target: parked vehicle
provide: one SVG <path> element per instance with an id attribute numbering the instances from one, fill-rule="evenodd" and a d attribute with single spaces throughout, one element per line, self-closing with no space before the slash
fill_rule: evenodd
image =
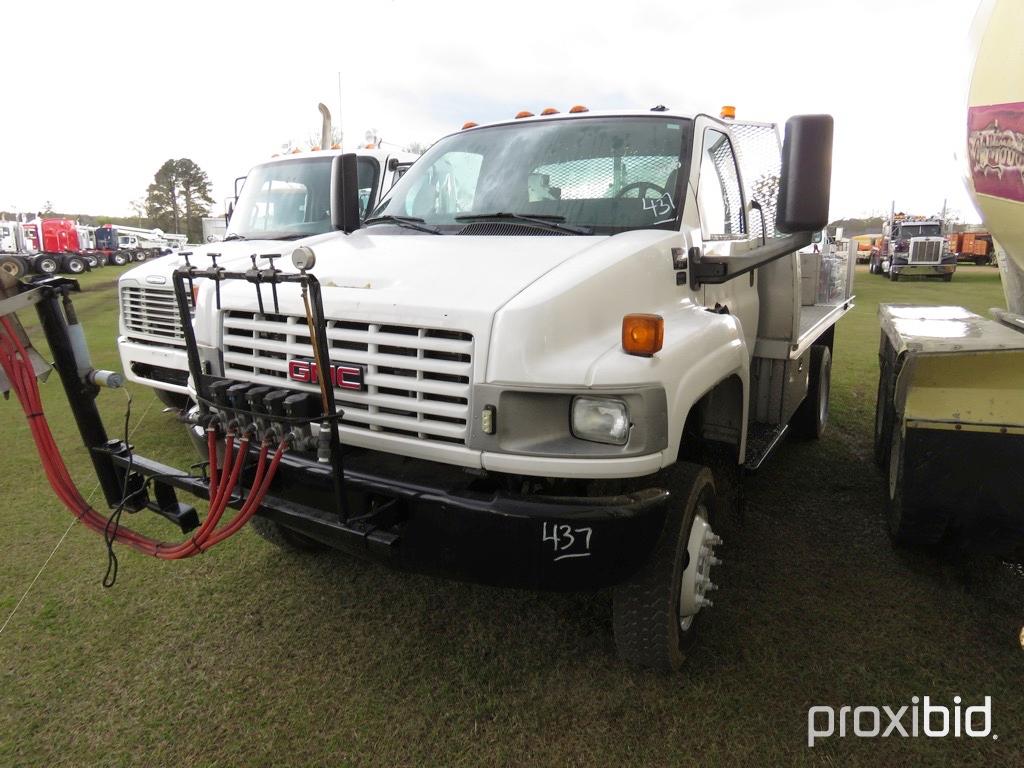
<path id="1" fill-rule="evenodd" d="M 214 256 L 222 267 L 250 263 L 251 255 L 288 254 L 303 238 L 320 236 L 332 232 L 329 219 L 331 164 L 341 151 L 331 150 L 286 155 L 256 166 L 250 171 L 233 212 L 224 240 L 201 245 L 188 254 L 189 263 L 206 266 Z M 120 321 L 118 343 L 123 369 L 129 380 L 151 386 L 165 404 L 180 407 L 188 403 L 188 367 L 181 324 L 176 314 L 171 279 L 173 270 L 185 263 L 185 256 L 169 256 L 124 272 L 119 278 Z M 379 150 L 359 150 L 361 211 L 375 204 L 417 157 L 408 153 Z"/>
<path id="2" fill-rule="evenodd" d="M 948 235 L 948 250 L 960 261 L 970 262 L 980 266 L 993 263 L 995 252 L 991 234 L 984 232 L 961 232 Z"/>
<path id="3" fill-rule="evenodd" d="M 968 100 L 966 157 L 969 161 L 969 188 L 987 227 L 1001 247 L 997 252 L 1007 307 L 987 318 L 958 306 L 881 305 L 880 370 L 875 425 L 875 458 L 886 479 L 888 530 L 896 544 L 964 543 L 1016 559 L 1024 548 L 1024 394 L 1024 202 L 1013 148 L 1024 141 L 1024 50 L 1016 43 L 1024 29 L 1024 7 L 1016 0 L 994 0 L 981 5 L 972 31 L 975 59 Z"/>
<path id="4" fill-rule="evenodd" d="M 946 239 L 942 235 L 942 220 L 897 213 L 884 224 L 882 243 L 877 253 L 872 255 L 869 270 L 875 274 L 887 274 L 892 281 L 898 281 L 901 276 L 925 276 L 938 277 L 947 282 L 951 281 L 956 268 L 956 256 L 948 251 Z"/>
<path id="5" fill-rule="evenodd" d="M 302 548 L 330 545 L 380 556 L 399 566 L 502 584 L 565 590 L 615 585 L 613 625 L 619 652 L 632 663 L 666 669 L 677 668 L 711 599 L 721 519 L 733 505 L 740 468 L 757 469 L 785 432 L 816 439 L 827 424 L 834 325 L 851 307 L 852 257 L 830 272 L 825 295 L 801 290 L 803 259 L 797 254 L 828 221 L 831 117 L 792 118 L 780 157 L 777 127 L 667 111 L 595 113 L 574 111 L 468 128 L 441 140 L 423 155 L 360 227 L 351 214 L 334 215 L 349 237 L 326 236 L 295 250 L 296 266 L 313 269 L 321 287 L 327 349 L 312 343 L 308 312 L 295 285 L 279 285 L 280 307 L 260 308 L 248 277 L 201 270 L 194 327 L 185 327 L 197 423 L 275 419 L 277 403 L 314 415 L 328 389 L 338 404 L 345 465 L 329 446 L 329 421 L 290 425 L 295 447 L 279 471 L 278 500 L 265 502 L 257 530 L 275 543 Z M 335 177 L 346 201 L 356 197 L 350 173 Z"/>

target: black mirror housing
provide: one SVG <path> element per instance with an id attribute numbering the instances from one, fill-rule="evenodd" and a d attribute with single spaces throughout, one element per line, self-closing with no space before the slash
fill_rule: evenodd
<path id="1" fill-rule="evenodd" d="M 350 233 L 360 228 L 358 175 L 356 155 L 352 152 L 333 157 L 332 161 L 330 201 L 331 219 L 333 229 Z"/>
<path id="2" fill-rule="evenodd" d="M 782 168 L 776 217 L 776 230 L 783 233 L 791 233 L 819 231 L 827 225 L 829 213 L 834 120 L 830 115 L 801 115 L 790 118 L 786 123 L 782 154 Z"/>

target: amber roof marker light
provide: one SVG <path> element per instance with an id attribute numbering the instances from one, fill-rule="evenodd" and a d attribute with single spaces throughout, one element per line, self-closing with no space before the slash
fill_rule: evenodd
<path id="1" fill-rule="evenodd" d="M 736 115 L 736 107 L 731 105 L 726 105 L 721 107 L 720 116 L 723 119 L 735 119 Z"/>
<path id="2" fill-rule="evenodd" d="M 589 110 L 586 106 L 582 105 L 575 105 L 569 109 L 569 114 L 578 114 L 582 113 L 589 112 Z"/>

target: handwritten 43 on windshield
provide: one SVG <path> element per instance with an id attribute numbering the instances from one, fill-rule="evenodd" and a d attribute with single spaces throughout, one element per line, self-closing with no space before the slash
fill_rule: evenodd
<path id="1" fill-rule="evenodd" d="M 546 544 L 550 542 L 552 548 L 554 561 L 572 558 L 589 557 L 593 529 L 589 527 L 576 527 L 566 524 L 544 522 L 542 530 L 542 543 Z"/>

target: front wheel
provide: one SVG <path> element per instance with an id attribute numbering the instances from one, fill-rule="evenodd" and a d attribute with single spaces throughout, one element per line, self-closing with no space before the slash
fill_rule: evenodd
<path id="1" fill-rule="evenodd" d="M 953 273 L 947 273 L 942 276 L 942 280 L 947 283 L 952 281 L 953 277 Z"/>
<path id="2" fill-rule="evenodd" d="M 710 528 L 715 516 L 717 499 L 712 473 L 707 467 L 679 461 L 671 470 L 669 508 L 662 533 L 649 559 L 637 574 L 614 590 L 613 603 L 613 624 L 615 641 L 619 656 L 629 664 L 667 672 L 677 670 L 684 661 L 686 652 L 696 638 L 698 619 L 714 603 L 705 595 L 718 588 L 710 580 L 711 567 L 721 563 L 714 555 L 714 547 L 723 542 Z"/>
<path id="3" fill-rule="evenodd" d="M 129 259 L 124 253 L 119 251 L 112 254 L 111 253 L 110 260 L 114 266 L 122 266 L 128 263 Z"/>
<path id="4" fill-rule="evenodd" d="M 891 281 L 896 282 L 899 280 L 899 274 L 894 269 L 890 268 L 889 277 Z"/>

